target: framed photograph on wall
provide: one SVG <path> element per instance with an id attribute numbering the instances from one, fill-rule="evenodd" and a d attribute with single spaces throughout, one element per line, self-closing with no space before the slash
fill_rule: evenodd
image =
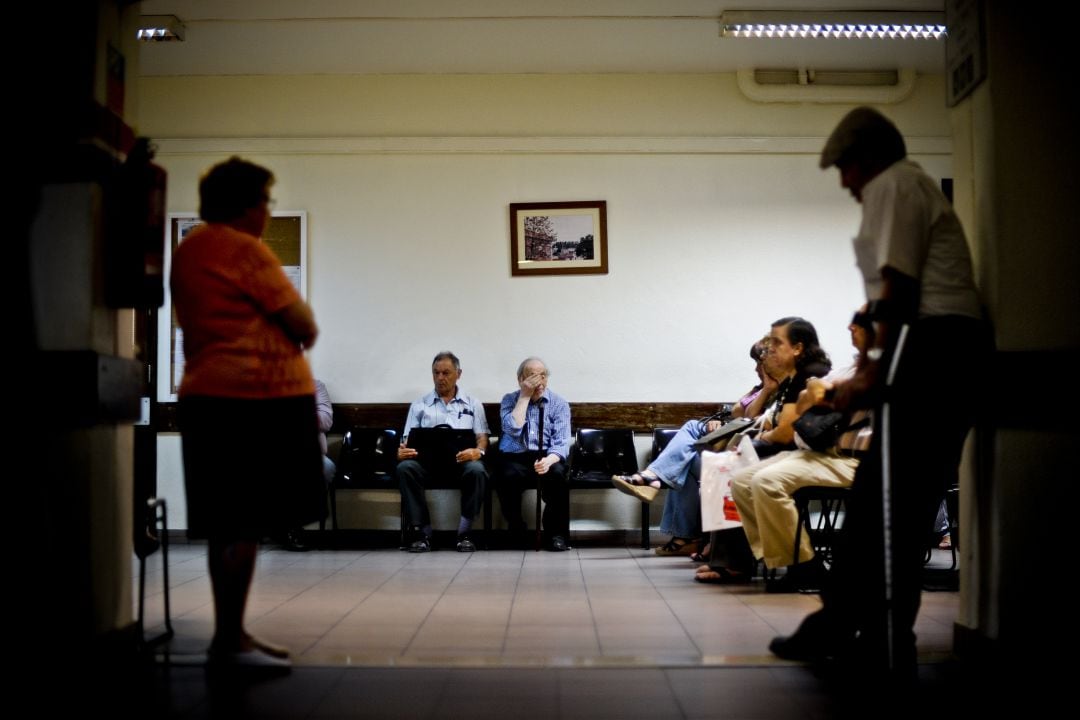
<path id="1" fill-rule="evenodd" d="M 164 369 L 158 373 L 158 397 L 161 402 L 176 401 L 184 365 L 183 332 L 178 325 L 168 289 L 168 275 L 171 270 L 172 254 L 190 231 L 202 222 L 196 213 L 169 213 L 167 217 L 165 262 L 166 284 L 165 301 L 158 315 L 158 367 Z M 306 211 L 291 212 L 273 212 L 262 239 L 271 249 L 281 262 L 286 275 L 306 301 L 307 297 L 307 274 L 306 270 L 307 242 Z"/>
<path id="2" fill-rule="evenodd" d="M 606 226 L 606 201 L 582 201 L 578 202 L 517 203 L 510 205 L 511 251 L 512 275 L 608 274 L 608 256 Z"/>

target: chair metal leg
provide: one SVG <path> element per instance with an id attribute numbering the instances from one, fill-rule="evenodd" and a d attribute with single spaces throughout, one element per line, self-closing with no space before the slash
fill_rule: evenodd
<path id="1" fill-rule="evenodd" d="M 483 549 L 488 550 L 490 547 L 490 541 L 492 530 L 492 494 L 492 482 L 488 481 L 485 485 L 484 500 L 484 528 L 482 544 Z"/>
<path id="2" fill-rule="evenodd" d="M 798 561 L 801 542 L 801 537 L 803 530 L 804 524 L 808 524 L 809 502 L 798 499 L 796 500 L 797 510 L 797 519 L 792 558 L 792 564 L 796 564 Z"/>
<path id="3" fill-rule="evenodd" d="M 163 574 L 164 618 L 165 631 L 154 637 L 147 639 L 145 635 L 144 615 L 145 603 L 145 571 L 146 561 L 145 556 L 140 556 L 139 593 L 139 600 L 137 624 L 139 641 L 143 648 L 151 647 L 173 637 L 174 631 L 171 622 L 168 570 L 168 530 L 166 504 L 164 498 L 150 498 L 147 502 L 147 519 L 158 534 L 162 556 Z"/>
<path id="4" fill-rule="evenodd" d="M 536 496 L 535 519 L 535 544 L 534 551 L 538 552 L 541 548 L 542 542 L 542 495 L 539 478 L 537 479 Z"/>
<path id="5" fill-rule="evenodd" d="M 650 505 L 642 500 L 641 507 L 641 547 L 646 550 L 650 549 L 649 529 L 650 511 Z"/>
<path id="6" fill-rule="evenodd" d="M 336 506 L 336 485 L 332 480 L 328 488 L 328 496 L 330 509 L 331 541 L 331 546 L 336 549 L 338 546 L 338 524 Z M 326 518 L 320 519 L 320 534 L 324 536 Z"/>

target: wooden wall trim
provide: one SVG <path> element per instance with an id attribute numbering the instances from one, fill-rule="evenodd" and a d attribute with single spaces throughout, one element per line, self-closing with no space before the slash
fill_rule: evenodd
<path id="1" fill-rule="evenodd" d="M 714 402 L 646 403 L 614 402 L 610 403 L 570 403 L 573 429 L 584 428 L 631 428 L 634 432 L 647 433 L 658 427 L 679 427 L 689 419 L 705 417 L 717 411 L 720 406 Z M 385 427 L 402 430 L 409 403 L 335 403 L 333 434 L 342 434 L 352 426 Z M 179 432 L 176 420 L 176 403 L 159 403 L 153 421 L 158 432 Z M 501 426 L 498 403 L 484 403 L 485 413 L 493 434 L 498 434 Z"/>
<path id="2" fill-rule="evenodd" d="M 996 351 L 987 371 L 1004 387 L 1003 393 L 989 393 L 982 401 L 980 424 L 991 428 L 1039 431 L 1075 430 L 1080 422 L 1080 415 L 1068 411 L 1065 403 L 1050 403 L 1037 412 L 1014 412 L 1011 404 L 997 403 L 1000 397 L 1015 397 L 1026 392 L 1030 379 L 1045 374 L 1047 368 L 1070 367 L 1076 352 L 1065 350 L 1045 351 Z M 573 428 L 629 428 L 638 433 L 649 433 L 656 427 L 678 427 L 690 419 L 708 416 L 720 408 L 716 402 L 599 402 L 595 403 L 570 403 Z M 334 403 L 335 421 L 332 434 L 342 434 L 351 426 L 386 427 L 401 430 L 410 403 Z M 158 432 L 178 432 L 176 417 L 177 403 L 153 404 L 151 426 Z M 484 403 L 485 413 L 494 434 L 498 434 L 500 423 L 498 403 Z"/>

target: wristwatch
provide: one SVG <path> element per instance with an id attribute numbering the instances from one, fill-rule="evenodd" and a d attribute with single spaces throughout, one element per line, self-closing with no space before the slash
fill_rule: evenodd
<path id="1" fill-rule="evenodd" d="M 483 449 L 477 448 L 479 452 L 481 457 L 484 457 L 486 451 Z"/>

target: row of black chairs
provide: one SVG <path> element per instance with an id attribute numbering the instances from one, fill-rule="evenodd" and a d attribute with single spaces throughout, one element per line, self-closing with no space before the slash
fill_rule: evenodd
<path id="1" fill-rule="evenodd" d="M 399 434 L 395 429 L 354 427 L 344 434 L 337 462 L 337 471 L 329 489 L 330 522 L 333 533 L 338 532 L 337 491 L 367 489 L 398 490 L 395 472 Z M 583 428 L 577 430 L 570 452 L 568 481 L 570 489 L 614 489 L 611 480 L 612 475 L 633 473 L 639 470 L 632 429 L 593 429 Z M 653 435 L 652 458 L 659 454 L 675 433 L 676 429 L 657 429 Z M 640 502 L 641 547 L 649 549 L 649 504 Z M 482 542 L 487 545 L 486 533 L 492 526 L 492 487 L 487 488 L 483 511 L 485 533 Z M 456 484 L 448 478 L 431 478 L 429 489 L 456 489 Z M 498 463 L 497 449 L 492 448 L 486 456 L 491 464 Z M 406 522 L 403 507 L 400 513 L 403 543 Z M 325 530 L 325 520 L 319 527 Z"/>
<path id="2" fill-rule="evenodd" d="M 399 490 L 395 474 L 399 436 L 394 429 L 354 427 L 344 435 L 338 459 L 336 475 L 329 489 L 330 521 L 335 537 L 338 530 L 337 491 L 365 489 Z M 568 483 L 571 489 L 613 489 L 611 475 L 637 472 L 639 468 L 632 429 L 592 429 L 582 428 L 576 432 L 570 455 Z M 793 549 L 793 558 L 797 558 L 801 533 L 807 532 L 816 553 L 827 566 L 831 565 L 833 544 L 842 522 L 849 488 L 806 487 L 796 492 L 794 498 L 799 515 L 799 526 Z M 654 458 L 665 448 L 677 431 L 673 428 L 654 429 L 650 458 Z M 643 550 L 650 547 L 650 504 L 640 502 L 640 543 Z M 486 489 L 483 511 L 484 523 L 483 546 L 489 546 L 488 532 L 492 525 L 492 487 Z M 956 490 L 950 493 L 949 515 L 954 524 L 952 575 L 956 568 Z M 429 489 L 456 489 L 456 484 L 449 479 L 433 478 Z M 401 540 L 404 545 L 406 522 L 403 508 L 399 511 Z M 487 455 L 494 464 L 498 462 L 497 449 L 493 448 Z M 536 524 L 538 528 L 540 506 L 537 502 Z"/>

